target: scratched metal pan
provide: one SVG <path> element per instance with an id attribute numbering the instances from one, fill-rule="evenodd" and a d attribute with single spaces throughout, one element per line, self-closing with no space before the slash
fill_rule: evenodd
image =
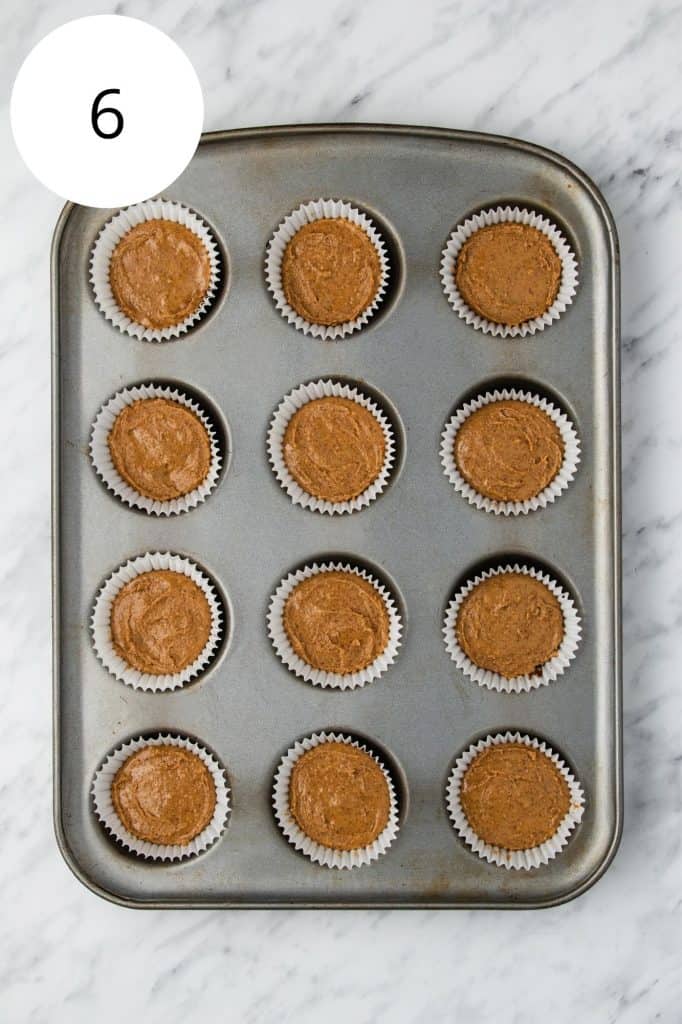
<path id="1" fill-rule="evenodd" d="M 210 315 L 181 340 L 155 345 L 120 334 L 98 312 L 88 283 L 88 252 L 110 212 L 67 205 L 58 224 L 53 244 L 55 815 L 58 840 L 66 860 L 82 882 L 104 897 L 133 907 L 537 907 L 559 904 L 584 891 L 605 871 L 616 850 L 621 829 L 618 256 L 615 226 L 600 194 L 584 174 L 560 156 L 525 143 L 473 133 L 401 127 L 321 125 L 214 133 L 204 137 L 188 169 L 166 194 L 198 211 L 218 236 L 228 279 Z M 183 690 L 164 694 L 140 693 L 115 680 L 95 658 L 87 626 L 94 596 L 103 579 L 125 559 L 149 550 L 170 550 L 192 557 L 216 579 L 229 614 L 228 638 L 208 673 Z M 550 865 L 530 872 L 507 871 L 484 863 L 457 839 L 446 813 L 444 787 L 454 759 L 472 740 L 507 727 L 539 735 L 564 756 L 585 787 L 586 816 L 561 855 Z M 444 423 L 459 400 L 478 388 L 500 381 L 530 383 L 548 393 L 572 415 L 582 439 L 583 459 L 575 481 L 553 506 L 526 516 L 498 518 L 475 509 L 455 492 L 440 467 L 439 440 Z M 464 677 L 449 659 L 441 635 L 444 607 L 455 586 L 473 567 L 512 556 L 548 567 L 573 593 L 584 621 L 583 645 L 563 678 L 523 696 L 492 693 Z M 439 278 L 439 257 L 452 226 L 474 210 L 501 203 L 516 202 L 545 212 L 564 229 L 579 259 L 580 283 L 574 302 L 560 320 L 532 338 L 488 338 L 465 324 L 446 303 Z M 171 867 L 142 861 L 115 847 L 94 817 L 89 792 L 93 774 L 107 753 L 131 735 L 177 730 L 202 740 L 224 762 L 232 793 L 232 814 L 225 835 L 206 853 Z M 203 398 L 218 420 L 230 461 L 217 489 L 201 507 L 180 516 L 159 519 L 125 507 L 97 480 L 86 453 L 91 424 L 101 404 L 122 386 L 150 380 L 176 382 Z M 319 689 L 294 677 L 276 658 L 266 633 L 267 600 L 283 575 L 301 564 L 333 553 L 371 567 L 395 590 L 406 621 L 404 644 L 392 669 L 359 691 L 342 692 Z M 323 516 L 294 506 L 275 480 L 266 457 L 267 422 L 282 396 L 300 383 L 324 376 L 358 381 L 380 397 L 396 423 L 400 453 L 392 484 L 369 508 L 350 516 Z M 271 789 L 277 762 L 294 740 L 321 729 L 339 729 L 364 738 L 385 757 L 398 783 L 402 825 L 395 845 L 373 866 L 336 872 L 313 864 L 284 840 L 272 816 Z M 344 341 L 324 342 L 298 333 L 276 310 L 264 282 L 265 245 L 280 220 L 301 202 L 323 196 L 345 198 L 372 215 L 388 241 L 392 266 L 391 293 L 368 327 Z"/>

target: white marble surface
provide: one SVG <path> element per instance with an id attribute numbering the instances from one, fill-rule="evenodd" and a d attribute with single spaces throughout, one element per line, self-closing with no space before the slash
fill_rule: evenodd
<path id="1" fill-rule="evenodd" d="M 0 400 L 2 490 L 0 535 L 0 1018 L 3 1022 L 76 1022 L 138 1016 L 151 1024 L 207 1019 L 245 1021 L 540 1021 L 635 1024 L 681 1020 L 682 986 L 675 946 L 680 944 L 680 766 L 682 584 L 682 455 L 681 215 L 680 196 L 682 6 L 673 0 L 512 0 L 478 3 L 461 0 L 288 0 L 132 0 L 112 6 L 78 0 L 4 0 L 0 14 L 3 243 L 0 258 Z M 174 36 L 186 49 L 203 80 L 207 129 L 264 123 L 345 120 L 438 124 L 515 135 L 559 150 L 583 167 L 601 186 L 618 222 L 623 255 L 623 351 L 626 827 L 622 847 L 613 867 L 590 893 L 562 909 L 531 913 L 135 913 L 100 902 L 75 881 L 57 853 L 51 822 L 49 602 L 49 241 L 60 203 L 30 178 L 13 149 L 6 118 L 10 84 L 27 50 L 49 30 L 73 16 L 113 10 L 146 18 Z"/>

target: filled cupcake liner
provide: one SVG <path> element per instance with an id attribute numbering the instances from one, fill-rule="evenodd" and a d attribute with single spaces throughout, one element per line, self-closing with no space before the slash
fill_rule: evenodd
<path id="1" fill-rule="evenodd" d="M 506 516 L 524 514 L 545 507 L 556 499 L 568 486 L 575 476 L 580 460 L 580 443 L 576 430 L 568 417 L 548 400 L 532 392 L 506 388 L 482 394 L 461 406 L 448 421 L 443 432 L 440 452 L 441 460 L 446 475 L 457 491 L 478 509 Z M 488 497 L 475 490 L 464 478 L 457 467 L 454 450 L 456 436 L 463 423 L 475 412 L 487 405 L 502 400 L 523 401 L 541 410 L 549 416 L 558 428 L 562 438 L 564 449 L 563 461 L 558 473 L 543 490 L 533 497 L 520 501 L 499 501 Z"/>
<path id="2" fill-rule="evenodd" d="M 455 830 L 478 856 L 489 863 L 508 869 L 529 870 L 545 865 L 555 858 L 567 844 L 570 834 L 581 821 L 584 811 L 584 796 L 582 788 L 561 758 L 542 741 L 521 733 L 507 732 L 489 736 L 472 745 L 460 755 L 450 776 L 447 787 L 447 808 Z M 570 802 L 569 810 L 554 835 L 540 845 L 524 850 L 513 851 L 486 843 L 474 832 L 467 819 L 460 801 L 461 786 L 468 767 L 482 751 L 492 746 L 506 743 L 517 743 L 536 749 L 550 758 L 569 786 Z"/>
<path id="3" fill-rule="evenodd" d="M 465 322 L 478 330 L 490 335 L 504 338 L 525 337 L 539 332 L 558 319 L 571 303 L 576 292 L 578 281 L 577 261 L 565 237 L 553 222 L 538 213 L 524 208 L 501 206 L 484 210 L 472 216 L 456 227 L 449 237 L 442 255 L 440 276 L 448 302 Z M 470 308 L 461 296 L 455 280 L 455 271 L 458 254 L 466 241 L 479 229 L 490 225 L 510 222 L 517 223 L 538 229 L 549 239 L 562 263 L 562 274 L 558 292 L 552 305 L 541 315 L 517 325 L 500 324 L 488 320 Z"/>
<path id="4" fill-rule="evenodd" d="M 388 257 L 384 241 L 370 218 L 349 203 L 339 200 L 321 199 L 300 205 L 281 222 L 267 246 L 265 265 L 265 271 L 268 288 L 272 294 L 277 308 L 288 322 L 307 335 L 328 340 L 340 339 L 360 330 L 371 318 L 383 300 L 388 284 L 390 269 Z M 343 219 L 351 222 L 362 228 L 376 249 L 380 261 L 381 275 L 379 286 L 372 302 L 356 319 L 340 324 L 330 326 L 312 323 L 301 316 L 289 305 L 282 286 L 281 267 L 284 253 L 288 244 L 302 226 L 317 220 L 326 218 Z"/>
<path id="5" fill-rule="evenodd" d="M 390 774 L 381 761 L 371 749 L 348 735 L 334 733 L 320 732 L 295 742 L 282 759 L 276 772 L 272 797 L 275 816 L 279 826 L 289 843 L 315 863 L 328 868 L 349 869 L 369 864 L 386 852 L 395 839 L 399 830 L 399 816 L 397 795 Z M 382 770 L 389 788 L 390 800 L 389 820 L 383 831 L 372 844 L 352 850 L 339 850 L 324 846 L 308 837 L 299 827 L 290 811 L 289 796 L 290 779 L 294 765 L 303 754 L 326 742 L 336 742 L 355 747 L 369 754 Z"/>
<path id="6" fill-rule="evenodd" d="M 272 417 L 267 438 L 269 461 L 280 484 L 295 504 L 311 510 L 332 515 L 350 513 L 363 509 L 382 493 L 389 479 L 395 458 L 395 442 L 392 426 L 381 408 L 371 399 L 354 387 L 330 380 L 321 380 L 301 385 L 285 396 Z M 285 433 L 291 419 L 298 410 L 308 403 L 326 397 L 337 397 L 351 400 L 372 413 L 382 429 L 385 441 L 385 454 L 383 466 L 375 480 L 358 496 L 342 502 L 333 502 L 310 495 L 292 476 L 286 464 L 283 448 Z"/>
<path id="7" fill-rule="evenodd" d="M 218 247 L 210 230 L 204 221 L 191 210 L 178 202 L 159 199 L 153 199 L 136 204 L 120 211 L 106 223 L 99 233 L 92 250 L 90 262 L 90 279 L 96 304 L 107 320 L 124 333 L 141 340 L 159 342 L 175 339 L 186 333 L 207 311 L 215 298 L 221 274 L 221 262 Z M 134 321 L 119 308 L 111 288 L 109 278 L 109 266 L 112 255 L 119 241 L 136 225 L 150 220 L 167 220 L 184 225 L 202 240 L 209 258 L 211 277 L 208 289 L 203 300 L 196 310 L 178 324 L 160 329 L 152 329 Z"/>
<path id="8" fill-rule="evenodd" d="M 401 643 L 402 621 L 395 602 L 389 591 L 366 570 L 346 563 L 331 563 L 314 563 L 289 574 L 280 584 L 271 599 L 267 618 L 269 635 L 272 641 L 277 655 L 290 671 L 300 678 L 317 686 L 348 690 L 360 687 L 384 674 L 395 660 Z M 331 571 L 345 572 L 356 575 L 367 581 L 373 586 L 384 602 L 389 619 L 389 632 L 386 648 L 370 665 L 361 670 L 344 675 L 314 668 L 297 655 L 288 638 L 284 625 L 284 608 L 288 597 L 300 582 L 317 574 Z"/>
<path id="9" fill-rule="evenodd" d="M 144 553 L 124 563 L 107 578 L 96 597 L 91 618 L 91 636 L 96 655 L 107 670 L 117 679 L 139 691 L 164 692 L 180 688 L 199 675 L 211 661 L 219 645 L 224 628 L 222 608 L 213 584 L 205 574 L 189 559 L 169 552 Z M 184 574 L 201 588 L 209 604 L 212 622 L 209 638 L 203 650 L 193 663 L 177 673 L 157 675 L 142 672 L 128 664 L 116 651 L 111 638 L 110 619 L 113 602 L 122 587 L 137 576 L 155 570 L 168 570 Z"/>
<path id="10" fill-rule="evenodd" d="M 107 757 L 94 776 L 91 788 L 95 814 L 109 835 L 119 844 L 134 854 L 147 859 L 159 861 L 178 861 L 197 855 L 212 845 L 223 833 L 227 825 L 230 809 L 230 793 L 224 769 L 214 756 L 200 744 L 186 737 L 173 734 L 160 734 L 152 738 L 137 737 L 119 746 Z M 198 756 L 209 769 L 215 786 L 216 804 L 212 819 L 205 829 L 188 844 L 180 845 L 162 845 L 139 839 L 127 830 L 121 821 L 113 805 L 111 790 L 116 773 L 130 756 L 144 747 L 168 745 L 184 748 Z"/>
<path id="11" fill-rule="evenodd" d="M 581 637 L 581 621 L 574 602 L 568 593 L 549 575 L 538 570 L 524 565 L 515 564 L 503 566 L 482 572 L 467 582 L 456 594 L 448 606 L 443 630 L 446 648 L 451 658 L 464 674 L 482 686 L 499 692 L 512 693 L 527 692 L 549 683 L 562 675 L 575 656 Z M 507 678 L 497 673 L 479 666 L 470 660 L 459 644 L 456 632 L 457 617 L 464 599 L 483 581 L 494 576 L 510 573 L 520 573 L 541 581 L 559 601 L 563 617 L 564 635 L 558 653 L 544 664 L 540 673 Z"/>
<path id="12" fill-rule="evenodd" d="M 211 421 L 201 406 L 177 388 L 150 383 L 120 390 L 102 406 L 92 426 L 89 450 L 93 467 L 108 489 L 129 506 L 157 516 L 178 514 L 192 509 L 201 504 L 216 486 L 220 473 L 222 459 L 215 429 Z M 211 454 L 209 470 L 205 478 L 197 488 L 177 498 L 166 500 L 153 499 L 142 494 L 125 481 L 118 471 L 112 459 L 108 442 L 109 435 L 119 414 L 127 407 L 139 401 L 151 398 L 160 398 L 175 402 L 187 408 L 200 420 L 208 434 Z"/>

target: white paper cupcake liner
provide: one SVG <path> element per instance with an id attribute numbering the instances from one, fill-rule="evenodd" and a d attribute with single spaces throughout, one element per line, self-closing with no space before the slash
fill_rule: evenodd
<path id="1" fill-rule="evenodd" d="M 267 618 L 269 635 L 272 641 L 277 655 L 295 675 L 317 686 L 348 690 L 360 687 L 382 675 L 395 661 L 401 642 L 402 622 L 394 600 L 389 591 L 366 570 L 344 563 L 313 563 L 288 575 L 280 584 L 271 599 Z M 384 602 L 389 619 L 388 641 L 385 650 L 366 668 L 346 675 L 316 669 L 299 657 L 292 647 L 285 630 L 283 618 L 286 601 L 299 582 L 317 574 L 331 571 L 346 572 L 356 575 L 369 582 L 373 586 Z"/>
<path id="2" fill-rule="evenodd" d="M 207 312 L 215 297 L 221 273 L 221 263 L 218 247 L 208 226 L 190 209 L 177 202 L 154 198 L 119 211 L 101 230 L 92 249 L 90 264 L 90 279 L 96 304 L 107 320 L 124 333 L 141 340 L 159 342 L 178 338 L 185 333 Z M 149 328 L 132 320 L 117 305 L 109 281 L 109 262 L 118 242 L 136 225 L 151 220 L 167 220 L 184 225 L 202 240 L 210 261 L 211 278 L 208 290 L 200 306 L 179 324 L 159 329 Z"/>
<path id="3" fill-rule="evenodd" d="M 131 507 L 141 509 L 150 514 L 169 516 L 187 511 L 202 503 L 215 487 L 219 477 L 222 459 L 215 429 L 211 421 L 200 405 L 176 388 L 151 383 L 120 390 L 102 406 L 92 426 L 89 450 L 93 467 L 110 491 Z M 198 487 L 184 495 L 170 500 L 159 500 L 142 495 L 122 478 L 112 460 L 108 442 L 109 435 L 118 416 L 124 408 L 138 401 L 152 398 L 160 398 L 175 402 L 189 409 L 202 423 L 208 434 L 211 454 L 209 470 L 205 478 Z"/>
<path id="4" fill-rule="evenodd" d="M 546 399 L 532 392 L 505 388 L 480 395 L 460 407 L 447 423 L 443 432 L 440 453 L 441 459 L 446 475 L 455 488 L 460 493 L 475 507 L 495 514 L 512 515 L 524 514 L 545 507 L 556 499 L 568 486 L 575 476 L 580 460 L 580 442 L 573 424 L 565 414 Z M 476 411 L 489 404 L 504 400 L 525 401 L 546 413 L 556 425 L 561 435 L 564 448 L 564 457 L 558 473 L 540 493 L 522 501 L 498 501 L 485 496 L 473 488 L 462 476 L 457 466 L 454 453 L 455 438 L 462 424 Z"/>
<path id="5" fill-rule="evenodd" d="M 168 552 L 145 553 L 124 563 L 104 583 L 96 596 L 91 619 L 91 632 L 94 649 L 98 658 L 114 677 L 137 690 L 164 692 L 182 687 L 202 672 L 210 662 L 219 644 L 223 630 L 223 611 L 212 583 L 196 565 L 188 559 Z M 112 605 L 122 587 L 137 576 L 153 570 L 168 570 L 184 574 L 201 588 L 209 604 L 212 622 L 209 638 L 203 650 L 193 663 L 181 671 L 173 674 L 154 675 L 137 670 L 120 657 L 114 648 L 111 637 L 110 620 Z"/>
<path id="6" fill-rule="evenodd" d="M 363 744 L 346 735 L 334 733 L 320 732 L 296 742 L 282 759 L 276 773 L 273 791 L 273 806 L 276 819 L 284 835 L 293 846 L 315 863 L 330 868 L 349 869 L 369 864 L 387 851 L 393 842 L 399 830 L 398 803 L 394 785 L 389 773 L 379 758 Z M 307 836 L 299 827 L 290 811 L 289 796 L 290 779 L 294 764 L 305 752 L 326 742 L 336 742 L 355 747 L 369 754 L 382 770 L 388 784 L 390 796 L 389 820 L 385 828 L 373 843 L 368 846 L 348 851 L 337 850 L 318 843 Z"/>
<path id="7" fill-rule="evenodd" d="M 455 228 L 449 238 L 442 255 L 440 276 L 447 299 L 459 316 L 476 329 L 490 335 L 504 338 L 525 337 L 540 331 L 557 319 L 571 303 L 578 285 L 578 274 L 576 258 L 562 233 L 550 220 L 535 212 L 523 208 L 506 206 L 487 209 L 474 215 Z M 455 281 L 455 270 L 458 255 L 464 243 L 480 228 L 507 222 L 519 223 L 538 229 L 549 238 L 563 266 L 559 290 L 553 304 L 542 315 L 513 326 L 489 321 L 470 308 L 461 295 Z"/>
<path id="8" fill-rule="evenodd" d="M 332 515 L 355 512 L 366 507 L 384 490 L 389 479 L 395 458 L 395 441 L 391 424 L 382 410 L 375 402 L 356 388 L 330 380 L 320 380 L 298 387 L 285 396 L 272 417 L 267 440 L 269 459 L 278 481 L 295 504 L 311 510 Z M 294 414 L 307 403 L 326 397 L 337 397 L 351 400 L 371 412 L 381 427 L 385 441 L 385 455 L 383 465 L 378 476 L 362 493 L 352 499 L 341 502 L 333 502 L 313 496 L 302 488 L 292 476 L 285 462 L 283 444 L 287 427 Z"/>
<path id="9" fill-rule="evenodd" d="M 347 202 L 330 199 L 319 199 L 301 205 L 282 221 L 267 246 L 265 265 L 266 282 L 278 309 L 287 321 L 305 334 L 322 339 L 331 340 L 342 338 L 362 328 L 372 317 L 382 301 L 388 284 L 390 269 L 384 241 L 370 218 Z M 301 227 L 308 223 L 325 218 L 345 219 L 362 228 L 376 249 L 380 262 L 381 276 L 378 290 L 371 304 L 354 320 L 331 326 L 311 323 L 299 315 L 288 303 L 282 286 L 281 273 L 282 260 L 287 245 Z"/>
<path id="10" fill-rule="evenodd" d="M 524 565 L 514 564 L 491 569 L 481 573 L 466 583 L 457 593 L 448 606 L 443 630 L 446 648 L 452 659 L 465 675 L 484 687 L 506 693 L 526 692 L 548 684 L 563 674 L 575 655 L 581 638 L 581 624 L 579 614 L 571 597 L 553 578 L 539 570 Z M 520 573 L 541 581 L 559 601 L 563 617 L 564 635 L 558 653 L 543 665 L 540 673 L 507 678 L 495 672 L 478 666 L 470 660 L 459 644 L 456 632 L 457 617 L 463 600 L 484 580 L 500 574 Z"/>
<path id="11" fill-rule="evenodd" d="M 115 841 L 136 855 L 158 861 L 176 861 L 197 855 L 212 845 L 224 833 L 230 810 L 230 793 L 226 780 L 225 771 L 216 758 L 197 742 L 178 735 L 161 734 L 152 738 L 137 737 L 119 746 L 105 760 L 94 776 L 91 790 L 96 816 Z M 115 810 L 111 795 L 111 789 L 115 775 L 128 758 L 143 747 L 169 745 L 185 748 L 197 755 L 209 769 L 215 786 L 216 804 L 212 819 L 205 829 L 189 843 L 184 845 L 161 845 L 142 840 L 131 834 L 124 826 Z"/>
<path id="12" fill-rule="evenodd" d="M 456 831 L 477 855 L 488 862 L 507 869 L 528 870 L 548 864 L 565 846 L 571 833 L 581 820 L 584 812 L 584 796 L 582 788 L 562 759 L 543 742 L 524 734 L 507 732 L 488 737 L 472 745 L 460 755 L 450 776 L 447 788 L 447 805 L 449 814 Z M 462 782 L 467 769 L 474 759 L 485 749 L 492 746 L 507 743 L 523 744 L 546 754 L 553 762 L 567 783 L 570 793 L 570 807 L 554 836 L 538 846 L 525 850 L 513 851 L 488 844 L 478 837 L 469 824 L 461 804 L 460 797 Z"/>

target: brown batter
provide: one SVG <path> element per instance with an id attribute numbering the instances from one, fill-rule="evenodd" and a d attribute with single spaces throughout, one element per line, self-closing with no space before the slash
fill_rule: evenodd
<path id="1" fill-rule="evenodd" d="M 291 475 L 308 494 L 332 502 L 347 501 L 363 493 L 381 472 L 385 455 L 385 438 L 379 422 L 371 412 L 351 399 L 336 397 L 325 397 L 308 402 L 297 411 L 288 423 L 283 442 L 284 460 Z"/>
<path id="2" fill-rule="evenodd" d="M 503 223 L 478 229 L 463 245 L 458 255 L 455 270 L 455 282 L 463 299 L 471 309 L 491 322 L 509 325 L 518 325 L 541 315 L 551 307 L 559 290 L 562 272 L 561 260 L 549 239 L 539 230 L 531 226 L 514 223 Z"/>
<path id="3" fill-rule="evenodd" d="M 334 741 L 321 744 L 303 754 L 293 767 L 289 787 L 289 803 L 291 812 L 297 824 L 308 837 L 326 847 L 339 850 L 353 850 L 370 845 L 382 833 L 389 821 L 390 809 L 390 794 L 386 777 L 377 763 L 369 754 L 355 747 Z"/>
<path id="4" fill-rule="evenodd" d="M 199 586 L 182 573 L 169 570 L 153 570 L 137 576 L 123 586 L 113 601 L 110 619 L 111 636 L 114 649 L 125 662 L 141 672 L 155 675 L 174 674 L 189 666 L 197 659 L 209 640 L 212 623 L 211 611 L 207 598 Z"/>
<path id="5" fill-rule="evenodd" d="M 351 674 L 369 666 L 386 649 L 389 632 L 389 616 L 383 599 L 372 584 L 352 572 L 329 571 L 316 574 L 298 583 L 286 600 L 283 618 L 285 630 L 294 652 L 311 666 L 317 669 L 343 675 Z"/>
<path id="6" fill-rule="evenodd" d="M 484 406 L 470 415 L 458 430 L 454 444 L 455 462 L 463 478 L 480 494 L 499 501 L 523 501 L 541 493 L 559 472 L 563 461 L 564 447 L 560 431 L 554 422 L 545 412 L 527 402 L 516 400 L 499 400 Z"/>
<path id="7" fill-rule="evenodd" d="M 466 596 L 460 607 L 456 623 L 456 633 L 459 644 L 471 661 L 479 667 L 493 671 L 508 679 L 526 675 L 533 676 L 540 673 L 544 664 L 557 654 L 564 636 L 563 616 L 559 601 L 541 581 L 520 573 L 506 573 L 485 579 Z"/>
<path id="8" fill-rule="evenodd" d="M 374 300 L 381 281 L 381 267 L 377 251 L 364 230 L 354 223 L 338 218 L 322 218 L 302 226 L 290 241 L 284 252 L 281 269 L 282 285 L 288 304 L 302 317 L 311 323 L 331 326 L 355 320 Z"/>
<path id="9" fill-rule="evenodd" d="M 179 223 L 157 219 L 138 224 L 123 236 L 114 249 L 109 266 L 109 281 L 117 306 L 133 321 L 145 327 L 158 330 L 179 324 L 196 311 L 206 296 L 211 280 L 211 271 L 208 253 L 202 241 L 193 231 Z"/>
<path id="10" fill-rule="evenodd" d="M 557 831 L 570 808 L 570 791 L 567 783 L 552 760 L 542 752 L 518 743 L 508 743 L 488 747 L 475 758 L 464 775 L 460 795 L 463 811 L 473 831 L 486 843 L 510 850 L 526 850 L 537 846 L 551 838 Z"/>
<path id="11" fill-rule="evenodd" d="M 124 827 L 140 840 L 162 845 L 185 845 L 201 833 L 211 821 L 216 805 L 215 786 L 210 772 L 200 757 L 188 750 L 171 745 L 145 746 L 132 754 L 119 769 L 114 778 L 111 789 L 112 801 L 116 812 Z"/>
<path id="12" fill-rule="evenodd" d="M 139 493 L 149 498 L 165 501 L 180 497 L 196 489 L 208 475 L 211 461 L 211 451 L 209 435 L 201 420 L 190 410 L 178 402 L 163 398 L 147 398 L 127 406 L 118 414 L 108 437 L 108 445 L 113 463 L 120 476 Z"/>

